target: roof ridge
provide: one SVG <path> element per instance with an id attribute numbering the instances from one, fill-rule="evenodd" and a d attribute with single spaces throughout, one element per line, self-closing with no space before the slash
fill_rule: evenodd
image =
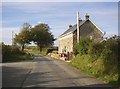
<path id="1" fill-rule="evenodd" d="M 104 30 L 103 32 L 102 29 L 95 24 L 90 18 L 89 20 L 97 27 L 95 28 L 99 28 L 97 29 L 104 34 L 105 34 Z"/>
<path id="2" fill-rule="evenodd" d="M 70 28 L 68 29 L 63 33 L 58 37 L 60 37 L 64 36 L 69 33 L 74 32 L 77 28 L 77 24 L 74 25 Z M 88 20 L 81 20 L 80 26 L 87 21 Z"/>

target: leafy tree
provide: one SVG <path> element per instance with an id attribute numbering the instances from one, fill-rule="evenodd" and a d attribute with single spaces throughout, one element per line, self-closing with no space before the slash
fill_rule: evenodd
<path id="1" fill-rule="evenodd" d="M 17 35 L 15 35 L 14 42 L 19 44 L 20 46 L 21 44 L 21 49 L 23 52 L 25 44 L 30 44 L 31 40 L 31 25 L 28 23 L 24 23 L 22 27 L 21 32 Z"/>
<path id="2" fill-rule="evenodd" d="M 42 50 L 42 48 L 53 45 L 53 41 L 55 40 L 51 32 L 50 31 L 50 26 L 49 28 L 48 24 L 44 24 L 42 23 L 37 25 L 33 28 L 32 28 L 31 32 L 32 36 L 32 41 L 36 44 L 37 44 L 40 50 L 41 52 Z"/>

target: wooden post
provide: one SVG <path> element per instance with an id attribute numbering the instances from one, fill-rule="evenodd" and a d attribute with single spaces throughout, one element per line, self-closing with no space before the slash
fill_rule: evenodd
<path id="1" fill-rule="evenodd" d="M 79 18 L 80 20 L 79 16 L 79 12 L 77 12 L 77 43 L 79 43 L 80 35 L 80 31 L 79 27 L 80 23 Z"/>

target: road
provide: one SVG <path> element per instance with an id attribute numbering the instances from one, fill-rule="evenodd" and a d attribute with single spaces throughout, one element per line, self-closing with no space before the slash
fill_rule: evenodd
<path id="1" fill-rule="evenodd" d="M 114 89 L 109 85 L 105 84 L 101 81 L 100 81 L 93 77 L 87 75 L 70 66 L 69 64 L 60 60 L 56 60 L 48 57 L 44 57 L 37 55 L 36 55 L 35 59 L 31 61 L 16 62 L 12 63 L 6 63 L 2 64 L 2 87 L 22 87 L 20 88 L 27 87 L 101 87 L 103 89 L 102 87 L 107 87 L 104 89 L 108 88 L 109 89 Z"/>

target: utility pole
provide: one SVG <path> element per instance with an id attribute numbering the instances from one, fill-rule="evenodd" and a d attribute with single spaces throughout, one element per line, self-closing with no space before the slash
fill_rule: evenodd
<path id="1" fill-rule="evenodd" d="M 14 32 L 12 29 L 12 46 L 14 43 L 14 38 L 13 40 Z"/>
<path id="2" fill-rule="evenodd" d="M 79 43 L 80 37 L 80 30 L 79 25 L 80 27 L 80 21 L 79 12 L 77 12 L 77 43 Z"/>

